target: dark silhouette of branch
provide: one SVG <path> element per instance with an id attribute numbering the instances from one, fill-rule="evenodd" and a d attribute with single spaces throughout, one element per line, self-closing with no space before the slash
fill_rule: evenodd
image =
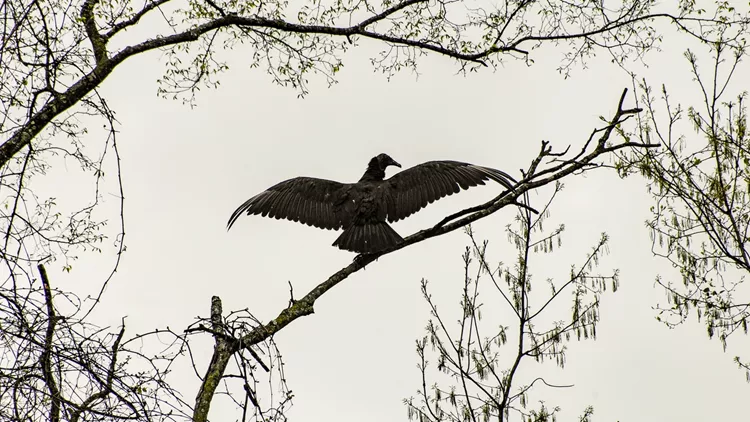
<path id="1" fill-rule="evenodd" d="M 124 319 L 121 328 L 111 348 L 111 356 L 112 356 L 106 376 L 106 380 L 100 380 L 100 390 L 92 394 L 82 402 L 80 406 L 71 413 L 71 422 L 77 422 L 80 418 L 84 411 L 91 411 L 91 405 L 95 402 L 106 398 L 109 394 L 113 393 L 113 385 L 116 375 L 117 356 L 120 349 L 120 345 L 125 332 Z M 132 407 L 133 412 L 138 415 L 136 408 Z"/>
<path id="2" fill-rule="evenodd" d="M 235 318 L 235 313 L 231 313 L 226 318 L 222 316 L 222 304 L 220 297 L 214 296 L 211 303 L 211 315 L 208 321 L 212 327 L 206 327 L 203 320 L 186 329 L 186 333 L 193 333 L 209 332 L 213 334 L 215 344 L 212 356 L 196 398 L 192 417 L 193 421 L 207 421 L 210 408 L 219 387 L 224 379 L 240 380 L 240 386 L 245 391 L 243 403 L 237 400 L 234 393 L 227 387 L 226 394 L 239 406 L 243 409 L 243 415 L 247 416 L 248 410 L 252 410 L 257 418 L 263 420 L 273 419 L 274 415 L 283 414 L 283 410 L 290 400 L 292 396 L 286 385 L 280 353 L 272 341 L 266 344 L 266 349 L 268 356 L 268 365 L 263 361 L 256 351 L 249 347 L 239 350 L 233 346 L 237 341 L 236 331 L 247 331 L 247 323 L 241 319 L 249 319 L 250 326 L 257 326 L 260 322 L 247 312 L 245 317 Z M 254 361 L 267 373 L 276 370 L 279 376 L 280 388 L 283 394 L 277 407 L 264 409 L 258 400 L 254 385 L 257 381 L 253 372 L 254 368 L 250 360 L 243 356 L 244 351 L 248 351 Z M 229 374 L 228 369 L 230 361 L 234 357 L 238 374 Z"/>
<path id="3" fill-rule="evenodd" d="M 50 421 L 104 419 L 113 421 L 136 420 L 159 420 L 168 415 L 175 417 L 185 416 L 180 406 L 188 407 L 165 379 L 173 360 L 180 355 L 185 344 L 179 336 L 174 336 L 174 342 L 168 345 L 163 342 L 164 336 L 172 333 L 161 331 L 142 334 L 133 339 L 125 339 L 125 323 L 114 333 L 79 319 L 83 312 L 80 301 L 74 294 L 53 288 L 44 264 L 36 267 L 39 278 L 23 274 L 20 265 L 12 278 L 0 283 L 0 311 L 3 315 L 3 323 L 0 327 L 0 337 L 6 350 L 14 352 L 0 354 L 3 370 L 0 379 L 0 395 L 3 399 L 0 408 L 0 420 L 46 420 Z M 162 347 L 157 355 L 147 355 L 141 350 L 144 341 L 158 340 Z M 54 305 L 59 299 L 65 301 L 64 312 Z M 137 369 L 130 373 L 133 363 Z"/>
<path id="4" fill-rule="evenodd" d="M 94 15 L 94 9 L 100 0 L 85 0 L 82 5 L 80 15 L 88 38 L 92 46 L 92 50 L 97 64 L 104 62 L 107 58 L 106 44 L 104 39 L 97 29 L 97 24 Z"/>
<path id="5" fill-rule="evenodd" d="M 48 277 L 44 266 L 40 264 L 37 268 L 43 285 L 47 315 L 47 325 L 44 343 L 44 350 L 41 356 L 42 371 L 45 383 L 49 391 L 49 399 L 51 403 L 49 410 L 49 420 L 52 422 L 60 422 L 61 398 L 60 391 L 53 373 L 51 361 L 53 355 L 55 327 L 57 322 L 57 317 L 55 313 L 52 294 Z"/>
<path id="6" fill-rule="evenodd" d="M 112 27 L 107 33 L 102 35 L 104 40 L 108 40 L 114 37 L 118 33 L 125 29 L 135 25 L 139 22 L 141 18 L 151 11 L 172 0 L 154 0 L 145 5 L 131 17 L 112 26 Z"/>
<path id="7" fill-rule="evenodd" d="M 235 351 L 231 347 L 229 342 L 221 336 L 214 336 L 215 342 L 214 351 L 206 374 L 196 397 L 196 402 L 193 417 L 193 422 L 204 422 L 208 420 L 208 415 L 215 391 L 225 372 L 228 363 L 232 355 Z M 211 317 L 212 329 L 216 332 L 223 331 L 222 316 L 222 305 L 219 297 L 213 296 L 211 304 Z"/>

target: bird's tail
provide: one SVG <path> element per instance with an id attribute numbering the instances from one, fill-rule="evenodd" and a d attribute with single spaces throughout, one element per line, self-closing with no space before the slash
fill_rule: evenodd
<path id="1" fill-rule="evenodd" d="M 404 239 L 385 222 L 374 222 L 360 225 L 355 224 L 345 229 L 343 233 L 339 236 L 333 244 L 341 249 L 359 253 L 369 253 L 376 252 L 399 243 Z"/>

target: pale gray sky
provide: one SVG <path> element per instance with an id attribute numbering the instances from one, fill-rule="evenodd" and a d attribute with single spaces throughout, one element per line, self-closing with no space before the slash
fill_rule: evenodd
<path id="1" fill-rule="evenodd" d="M 207 316 L 212 294 L 222 297 L 225 310 L 247 308 L 266 322 L 287 305 L 290 280 L 298 297 L 350 262 L 354 255 L 329 246 L 339 234 L 257 216 L 241 218 L 229 234 L 224 228 L 229 215 L 242 201 L 282 180 L 302 175 L 356 182 L 372 155 L 385 151 L 407 168 L 428 160 L 453 159 L 498 168 L 517 176 L 537 153 L 541 140 L 549 140 L 556 149 L 581 146 L 602 115 L 610 116 L 623 88 L 632 86 L 628 76 L 602 56 L 565 80 L 556 72 L 561 52 L 547 48 L 533 53 L 534 67 L 510 59 L 495 72 L 487 70 L 462 78 L 451 61 L 434 55 L 421 60 L 421 75 L 399 74 L 389 82 L 368 65 L 378 45 L 368 43 L 348 53 L 338 84 L 329 89 L 317 82 L 306 99 L 297 99 L 296 92 L 272 85 L 266 73 L 236 64 L 223 76 L 220 89 L 202 91 L 195 109 L 157 98 L 155 81 L 163 68 L 156 53 L 126 62 L 104 84 L 103 91 L 122 125 L 119 136 L 126 193 L 127 253 L 97 315 L 102 324 L 115 324 L 126 314 L 130 333 L 167 326 L 180 331 L 198 316 Z M 566 224 L 561 252 L 533 257 L 531 270 L 536 280 L 565 277 L 606 231 L 611 237 L 610 252 L 601 262 L 600 272 L 621 269 L 621 291 L 603 296 L 597 341 L 570 342 L 565 370 L 551 363 L 522 365 L 521 380 L 543 375 L 552 383 L 576 385 L 563 391 L 540 388 L 530 398 L 563 407 L 559 420 L 574 420 L 588 404 L 595 406 L 595 421 L 629 422 L 742 420 L 747 413 L 744 400 L 750 387 L 732 361 L 734 354 L 748 355 L 748 338 L 732 336 L 727 354 L 695 321 L 671 331 L 655 321 L 652 306 L 666 297 L 653 283 L 657 273 L 673 276 L 670 266 L 652 257 L 645 224 L 649 202 L 642 179 L 620 180 L 609 170 L 566 179 L 548 225 Z M 415 394 L 420 384 L 414 340 L 422 337 L 429 314 L 419 290 L 420 278 L 428 278 L 437 303 L 452 316 L 458 305 L 462 273 L 461 254 L 469 239 L 458 231 L 388 255 L 347 279 L 316 303 L 316 314 L 296 321 L 275 337 L 285 357 L 288 382 L 295 395 L 291 421 L 406 421 L 406 409 L 401 400 Z M 677 37 L 669 37 L 670 47 L 646 58 L 651 67 L 643 72 L 654 86 L 664 83 L 687 100 L 697 101 Z M 393 226 L 403 236 L 433 225 L 443 216 L 497 195 L 497 186 L 454 195 Z M 508 207 L 473 226 L 480 237 L 491 239 L 493 259 L 508 263 L 516 259 L 503 231 L 516 212 Z M 76 262 L 72 274 L 56 276 L 61 284 L 83 289 L 101 281 L 112 256 L 86 255 Z M 237 413 L 228 401 L 217 398 L 212 409 L 212 420 L 235 420 Z M 175 378 L 188 401 L 196 394 L 198 381 L 188 369 Z M 196 358 L 202 372 L 210 359 L 210 339 L 206 336 Z M 79 180 L 72 170 L 61 172 L 56 184 Z M 243 63 L 248 51 L 233 50 L 230 63 Z M 532 203 L 546 199 L 544 192 L 532 195 Z M 739 76 L 742 87 L 750 86 L 747 76 Z"/>

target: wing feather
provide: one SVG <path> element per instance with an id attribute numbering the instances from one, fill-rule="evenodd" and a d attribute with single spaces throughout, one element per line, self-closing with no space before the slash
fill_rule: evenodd
<path id="1" fill-rule="evenodd" d="M 312 224 L 314 220 L 313 221 L 314 216 L 312 214 L 311 209 L 311 205 L 314 203 L 311 201 L 303 201 L 302 204 L 302 209 L 301 216 L 303 217 L 300 222 L 307 225 L 311 225 Z M 303 218 L 306 217 L 308 218 Z"/>
<path id="2" fill-rule="evenodd" d="M 272 218 L 277 218 L 277 211 L 280 204 L 287 194 L 284 192 L 280 192 L 275 195 L 269 195 L 270 197 L 268 203 L 268 216 Z"/>
<path id="3" fill-rule="evenodd" d="M 284 214 L 284 206 L 290 196 L 286 193 L 283 194 L 279 196 L 278 201 L 275 201 L 273 211 L 272 209 L 274 219 L 281 219 Z"/>
<path id="4" fill-rule="evenodd" d="M 247 200 L 235 210 L 228 221 L 227 228 L 231 227 L 242 214 L 267 216 L 278 219 L 286 219 L 325 229 L 340 229 L 342 224 L 336 215 L 333 204 L 343 193 L 344 184 L 329 180 L 306 177 L 299 177 L 284 181 Z"/>
<path id="5" fill-rule="evenodd" d="M 289 214 L 289 219 L 296 222 L 300 222 L 301 209 L 302 199 L 300 195 L 297 195 L 293 197 L 290 205 Z"/>
<path id="6" fill-rule="evenodd" d="M 420 206 L 424 201 L 423 193 L 424 191 L 424 185 L 430 181 L 422 177 L 418 177 L 418 181 L 420 188 L 416 189 L 413 189 L 409 192 L 413 192 L 412 201 L 410 205 L 409 210 L 422 208 Z"/>
<path id="7" fill-rule="evenodd" d="M 466 177 L 459 172 L 454 169 L 446 168 L 444 172 L 438 173 L 446 182 L 449 186 L 447 190 L 445 195 L 451 195 L 459 192 L 463 189 L 467 189 L 472 186 Z"/>
<path id="8" fill-rule="evenodd" d="M 257 205 L 262 208 L 260 209 L 265 209 L 265 213 L 263 214 L 264 218 L 268 213 L 267 203 L 272 199 L 272 196 L 268 195 L 264 195 L 260 194 L 262 195 L 258 195 L 257 200 L 258 204 Z M 242 205 L 242 207 L 249 206 L 252 199 L 247 201 Z"/>
<path id="9" fill-rule="evenodd" d="M 318 202 L 314 203 L 315 212 L 315 216 L 316 224 L 315 225 L 322 228 L 325 228 L 325 220 L 323 216 L 323 207 L 322 203 Z"/>
<path id="10" fill-rule="evenodd" d="M 437 185 L 441 182 L 437 180 L 428 180 L 428 183 L 425 184 L 425 190 L 427 193 L 427 199 L 428 203 L 434 202 L 439 196 L 439 189 Z"/>
<path id="11" fill-rule="evenodd" d="M 324 216 L 329 213 L 333 214 L 332 205 L 330 202 L 326 202 L 324 203 L 323 204 L 323 211 L 322 211 Z M 333 228 L 330 222 L 331 221 L 325 221 L 325 229 L 331 229 Z"/>
<path id="12" fill-rule="evenodd" d="M 467 189 L 477 185 L 472 178 L 470 173 L 461 168 L 452 169 L 456 176 L 456 180 L 461 189 Z M 479 184 L 484 184 L 480 179 Z"/>
<path id="13" fill-rule="evenodd" d="M 511 189 L 515 183 L 514 179 L 506 173 L 492 168 L 477 166 L 467 163 L 452 161 L 431 161 L 413 167 L 398 173 L 386 181 L 388 188 L 385 202 L 389 221 L 393 222 L 405 218 L 438 199 L 478 185 L 484 185 L 486 181 L 493 180 L 499 183 L 507 189 Z"/>

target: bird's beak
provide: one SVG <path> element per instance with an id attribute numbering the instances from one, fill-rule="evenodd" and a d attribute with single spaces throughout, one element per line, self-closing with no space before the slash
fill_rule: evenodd
<path id="1" fill-rule="evenodd" d="M 402 167 L 399 163 L 394 160 L 393 161 L 392 159 L 390 164 L 400 168 Z"/>

